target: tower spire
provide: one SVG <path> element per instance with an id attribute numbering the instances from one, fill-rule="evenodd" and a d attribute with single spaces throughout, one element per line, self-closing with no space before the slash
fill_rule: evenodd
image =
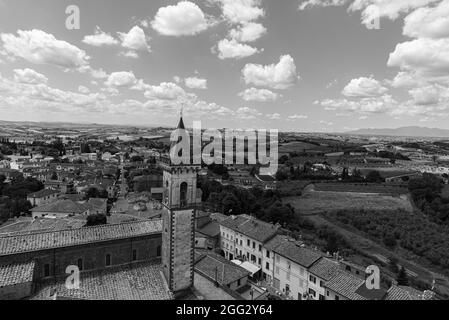
<path id="1" fill-rule="evenodd" d="M 180 119 L 178 124 L 177 129 L 184 129 L 185 131 L 185 128 L 183 120 L 183 106 L 181 106 L 180 115 Z"/>

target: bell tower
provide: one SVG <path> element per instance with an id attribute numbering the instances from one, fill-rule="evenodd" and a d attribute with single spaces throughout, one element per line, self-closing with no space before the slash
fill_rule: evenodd
<path id="1" fill-rule="evenodd" d="M 201 201 L 200 193 L 197 189 L 197 174 L 201 166 L 196 165 L 186 164 L 174 165 L 169 159 L 165 159 L 162 164 L 163 172 L 163 203 L 164 207 L 163 218 L 162 251 L 162 255 L 163 273 L 168 285 L 169 289 L 174 293 L 175 297 L 180 295 L 193 286 L 194 268 L 195 215 L 197 206 Z M 184 125 L 182 115 L 178 125 L 178 129 L 184 129 Z"/>

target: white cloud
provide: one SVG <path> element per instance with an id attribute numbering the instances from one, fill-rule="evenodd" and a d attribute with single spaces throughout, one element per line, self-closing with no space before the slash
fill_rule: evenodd
<path id="1" fill-rule="evenodd" d="M 121 42 L 122 47 L 132 50 L 139 51 L 139 50 L 146 51 L 150 52 L 150 47 L 147 42 L 147 38 L 144 33 L 143 29 L 137 26 L 135 26 L 127 33 L 119 33 L 120 38 L 122 42 L 122 44 Z"/>
<path id="2" fill-rule="evenodd" d="M 187 1 L 182 1 L 174 5 L 172 5 L 160 8 L 151 23 L 152 27 L 162 35 L 171 36 L 195 35 L 205 30 L 210 26 L 202 10 L 194 3 Z"/>
<path id="3" fill-rule="evenodd" d="M 253 108 L 245 107 L 241 107 L 236 110 L 235 114 L 237 118 L 248 120 L 251 119 L 255 119 L 263 114 Z"/>
<path id="4" fill-rule="evenodd" d="M 90 90 L 86 87 L 81 85 L 78 87 L 78 91 L 81 93 L 85 94 L 89 94 L 90 92 Z"/>
<path id="5" fill-rule="evenodd" d="M 393 67 L 399 67 L 401 70 L 414 72 L 419 76 L 430 78 L 447 77 L 449 70 L 449 39 L 435 39 L 422 38 L 398 44 L 393 52 L 389 55 L 388 66 Z"/>
<path id="6" fill-rule="evenodd" d="M 117 40 L 109 34 L 104 32 L 97 26 L 94 35 L 89 35 L 85 36 L 82 42 L 92 46 L 98 46 L 96 47 L 105 46 L 109 46 L 116 45 L 120 42 Z"/>
<path id="7" fill-rule="evenodd" d="M 188 88 L 195 89 L 207 89 L 207 79 L 200 78 L 196 77 L 189 77 L 185 79 L 185 84 Z"/>
<path id="8" fill-rule="evenodd" d="M 37 72 L 31 69 L 27 68 L 25 69 L 15 69 L 14 72 L 14 81 L 21 83 L 32 84 L 41 84 L 41 83 L 45 84 L 48 82 L 48 78 L 44 75 Z"/>
<path id="9" fill-rule="evenodd" d="M 388 89 L 384 87 L 376 80 L 371 77 L 367 78 L 368 77 L 361 77 L 356 79 L 352 79 L 346 86 L 343 90 L 342 94 L 348 97 L 369 97 L 378 96 L 384 94 Z"/>
<path id="10" fill-rule="evenodd" d="M 121 71 L 123 72 L 114 72 L 110 74 L 106 82 L 105 83 L 106 86 L 111 87 L 127 87 L 131 86 L 137 82 L 137 80 L 133 72 Z"/>
<path id="11" fill-rule="evenodd" d="M 414 104 L 423 106 L 430 105 L 434 105 L 444 101 L 445 99 L 449 98 L 449 89 L 440 85 L 434 84 L 436 85 L 429 85 L 424 87 L 420 87 L 414 88 L 409 90 L 409 94 L 412 96 Z"/>
<path id="12" fill-rule="evenodd" d="M 307 115 L 295 114 L 293 115 L 291 115 L 287 117 L 287 120 L 292 121 L 304 119 L 307 119 L 308 117 Z"/>
<path id="13" fill-rule="evenodd" d="M 139 56 L 137 52 L 132 50 L 128 51 L 120 52 L 119 55 L 120 56 L 124 57 L 137 59 Z"/>
<path id="14" fill-rule="evenodd" d="M 252 88 L 248 89 L 238 94 L 243 100 L 248 101 L 255 101 L 260 102 L 275 101 L 279 96 L 278 94 L 271 91 L 267 89 L 263 89 Z"/>
<path id="15" fill-rule="evenodd" d="M 271 120 L 279 120 L 281 116 L 279 113 L 274 113 L 272 114 L 266 114 L 266 117 Z"/>
<path id="16" fill-rule="evenodd" d="M 393 99 L 390 95 L 384 95 L 380 97 L 363 98 L 358 100 L 338 99 L 337 100 L 331 99 L 327 99 L 320 101 L 316 102 L 316 104 L 319 104 L 329 111 L 333 111 L 357 113 L 367 114 L 380 113 L 385 113 L 393 110 L 398 106 L 398 102 Z"/>
<path id="17" fill-rule="evenodd" d="M 264 66 L 259 64 L 246 64 L 242 71 L 243 78 L 246 84 L 252 84 L 258 86 L 267 87 L 275 89 L 286 89 L 292 87 L 297 82 L 298 78 L 295 62 L 290 55 L 282 55 L 278 63 Z"/>
<path id="18" fill-rule="evenodd" d="M 347 10 L 352 11 L 361 11 L 362 18 L 361 19 L 363 24 L 367 26 L 371 25 L 374 20 L 384 17 L 394 20 L 398 18 L 400 14 L 404 14 L 409 12 L 415 9 L 429 4 L 434 3 L 441 0 L 371 0 L 354 0 Z"/>
<path id="19" fill-rule="evenodd" d="M 235 41 L 244 42 L 251 42 L 255 41 L 265 34 L 267 30 L 263 25 L 259 23 L 249 22 L 250 23 L 245 23 L 242 25 L 236 28 L 230 30 L 229 35 L 231 38 L 237 40 Z"/>
<path id="20" fill-rule="evenodd" d="M 0 37 L 3 42 L 3 47 L 6 52 L 14 56 L 22 58 L 31 63 L 40 64 L 50 64 L 70 69 L 82 67 L 88 65 L 89 56 L 84 51 L 69 43 L 68 42 L 56 39 L 53 35 L 40 30 L 32 29 L 34 30 L 27 31 L 17 30 L 18 37 L 13 34 L 2 33 Z"/>
<path id="21" fill-rule="evenodd" d="M 234 24 L 243 23 L 255 20 L 264 16 L 265 12 L 260 6 L 262 1 L 258 0 L 219 0 L 222 6 L 223 16 L 229 21 Z"/>
<path id="22" fill-rule="evenodd" d="M 320 7 L 338 6 L 342 6 L 346 4 L 349 0 L 300 0 L 299 6 L 298 9 L 300 10 L 304 10 L 308 8 L 317 6 Z"/>
<path id="23" fill-rule="evenodd" d="M 228 39 L 224 39 L 219 42 L 217 46 L 218 52 L 218 57 L 223 60 L 224 59 L 240 59 L 251 56 L 259 52 L 258 49 L 245 44 L 240 43 L 233 39 L 229 40 Z"/>
<path id="24" fill-rule="evenodd" d="M 407 16 L 404 20 L 403 34 L 407 36 L 417 38 L 421 37 L 436 38 L 440 38 L 449 37 L 449 0 L 445 0 L 434 7 L 425 7 L 419 8 Z"/>
<path id="25" fill-rule="evenodd" d="M 186 96 L 186 92 L 180 87 L 174 83 L 168 82 L 170 83 L 164 82 L 157 86 L 147 86 L 145 93 L 145 97 L 149 99 L 170 100 L 175 100 Z"/>
<path id="26" fill-rule="evenodd" d="M 76 112 L 84 112 L 101 111 L 104 107 L 103 103 L 105 98 L 103 95 L 97 93 L 93 94 L 82 94 L 77 92 L 65 91 L 50 87 L 44 83 L 23 83 L 14 81 L 4 78 L 0 75 L 0 99 L 3 103 L 16 109 L 21 109 L 25 112 L 43 112 L 54 111 L 67 113 Z"/>

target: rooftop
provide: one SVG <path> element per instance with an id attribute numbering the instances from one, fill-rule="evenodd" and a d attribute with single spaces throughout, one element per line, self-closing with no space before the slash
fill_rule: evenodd
<path id="1" fill-rule="evenodd" d="M 388 291 L 387 293 L 386 300 L 421 300 L 420 295 L 422 295 L 422 292 L 413 288 L 406 286 L 399 286 L 393 285 Z"/>
<path id="2" fill-rule="evenodd" d="M 321 258 L 323 254 L 320 252 L 316 251 L 300 246 L 298 242 L 293 239 L 286 236 L 281 235 L 277 235 L 266 244 L 266 248 L 286 258 L 307 268 Z"/>
<path id="3" fill-rule="evenodd" d="M 57 299 L 107 300 L 170 300 L 174 298 L 166 286 L 165 282 L 162 275 L 162 267 L 160 260 L 147 262 L 137 263 L 129 265 L 114 267 L 99 271 L 82 272 L 80 276 L 80 286 L 79 290 L 73 289 L 67 289 L 65 285 L 65 277 L 55 283 L 53 279 L 45 281 L 37 285 L 36 294 L 30 299 L 37 300 L 41 300 L 54 299 L 54 293 Z"/>
<path id="4" fill-rule="evenodd" d="M 219 222 L 221 225 L 244 235 L 250 238 L 258 241 L 264 243 L 270 239 L 277 234 L 279 227 L 269 223 L 264 222 L 250 216 L 246 215 L 240 215 L 236 216 L 231 216 L 224 220 Z"/>
<path id="5" fill-rule="evenodd" d="M 243 268 L 220 256 L 215 254 L 208 254 L 202 256 L 198 258 L 195 264 L 195 269 L 199 271 L 209 278 L 215 280 L 219 283 L 223 285 L 227 285 L 232 283 L 249 275 L 249 272 Z"/>
<path id="6" fill-rule="evenodd" d="M 89 210 L 90 206 L 85 203 L 80 203 L 67 199 L 62 199 L 54 202 L 37 207 L 30 210 L 33 212 L 43 212 L 58 213 L 77 214 L 81 214 Z"/>
<path id="7" fill-rule="evenodd" d="M 9 236 L 0 236 L 0 256 L 36 251 L 55 248 L 80 245 L 97 242 L 127 238 L 162 233 L 162 220 L 145 220 L 143 221 L 135 221 L 119 224 L 114 224 L 89 227 L 85 227 L 74 229 L 69 229 L 54 231 L 39 231 L 31 233 L 20 233 Z"/>
<path id="8" fill-rule="evenodd" d="M 40 198 L 48 196 L 55 194 L 57 194 L 60 192 L 50 189 L 44 189 L 27 195 L 27 197 L 32 198 Z"/>
<path id="9" fill-rule="evenodd" d="M 366 298 L 356 293 L 357 289 L 366 282 L 364 280 L 344 271 L 339 271 L 341 272 L 325 284 L 325 287 L 348 299 L 353 300 L 366 300 Z"/>
<path id="10" fill-rule="evenodd" d="M 34 261 L 28 261 L 30 262 L 17 263 L 6 265 L 0 265 L 0 288 L 3 287 L 15 285 L 25 283 L 32 282 L 34 273 L 35 263 Z"/>
<path id="11" fill-rule="evenodd" d="M 329 258 L 322 257 L 322 258 L 312 265 L 312 266 L 309 270 L 309 272 L 322 279 L 326 281 L 328 281 L 332 278 L 337 275 L 340 269 L 339 263 L 337 261 L 329 259 Z"/>

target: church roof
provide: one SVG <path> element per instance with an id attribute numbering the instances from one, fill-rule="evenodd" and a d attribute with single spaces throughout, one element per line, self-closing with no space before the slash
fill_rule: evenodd
<path id="1" fill-rule="evenodd" d="M 37 284 L 36 292 L 31 298 L 31 300 L 48 300 L 54 298 L 52 293 L 56 294 L 56 300 L 173 300 L 173 295 L 168 289 L 163 278 L 162 273 L 163 267 L 160 260 L 149 261 L 136 263 L 129 265 L 114 266 L 103 270 L 86 271 L 80 274 L 80 289 L 68 289 L 65 284 L 65 279 L 58 279 L 55 283 L 55 279 L 47 279 Z"/>
<path id="2" fill-rule="evenodd" d="M 0 236 L 0 256 L 28 252 L 64 247 L 80 245 L 104 241 L 156 234 L 162 232 L 162 220 L 146 220 L 142 221 L 136 221 L 119 224 L 110 224 L 98 226 L 52 231 L 43 231 L 20 233 L 10 236 Z"/>

